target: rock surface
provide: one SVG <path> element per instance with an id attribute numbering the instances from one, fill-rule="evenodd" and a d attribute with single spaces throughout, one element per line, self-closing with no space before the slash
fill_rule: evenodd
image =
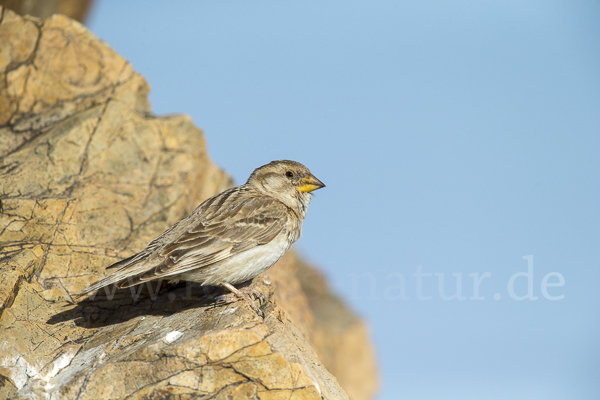
<path id="1" fill-rule="evenodd" d="M 0 10 L 0 398 L 45 399 L 151 399 L 176 398 L 347 399 L 364 400 L 373 396 L 377 382 L 373 353 L 364 324 L 328 291 L 324 279 L 291 253 L 266 273 L 254 279 L 253 287 L 265 295 L 262 320 L 243 302 L 216 302 L 217 293 L 206 293 L 205 288 L 183 284 L 175 287 L 147 288 L 135 296 L 127 289 L 74 304 L 71 296 L 103 275 L 105 267 L 144 248 L 146 244 L 208 197 L 232 185 L 230 178 L 207 158 L 203 133 L 185 116 L 154 117 L 149 109 L 147 83 L 127 62 L 78 23 L 60 15 L 42 20 Z"/>
<path id="2" fill-rule="evenodd" d="M 67 16 L 80 22 L 84 21 L 92 5 L 93 0 L 0 0 L 0 5 L 12 10 L 21 15 L 29 15 L 42 18 L 47 18 L 55 14 L 61 14 Z"/>

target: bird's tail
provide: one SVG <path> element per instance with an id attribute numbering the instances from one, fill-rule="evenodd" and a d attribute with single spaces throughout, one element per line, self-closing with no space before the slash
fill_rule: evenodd
<path id="1" fill-rule="evenodd" d="M 129 287 L 140 283 L 139 277 L 147 267 L 147 263 L 139 253 L 135 255 L 120 261 L 106 268 L 106 270 L 118 268 L 115 272 L 97 281 L 91 285 L 85 288 L 79 293 L 73 296 L 75 300 L 79 300 L 85 296 L 104 287 L 115 285 L 115 287 L 112 292 L 116 289 Z"/>

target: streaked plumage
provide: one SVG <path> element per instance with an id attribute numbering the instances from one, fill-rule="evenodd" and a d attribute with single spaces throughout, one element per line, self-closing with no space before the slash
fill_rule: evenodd
<path id="1" fill-rule="evenodd" d="M 314 190 L 325 186 L 302 164 L 287 160 L 275 161 L 256 169 L 251 175 L 246 184 L 229 189 L 206 200 L 190 214 L 155 239 L 140 253 L 106 268 L 117 270 L 83 290 L 82 296 L 114 283 L 119 288 L 126 288 L 143 282 L 160 279 L 193 281 L 205 285 L 222 285 L 248 301 L 248 297 L 231 286 L 251 279 L 275 264 L 301 235 L 301 225 Z M 257 310 L 252 301 L 251 307 Z"/>

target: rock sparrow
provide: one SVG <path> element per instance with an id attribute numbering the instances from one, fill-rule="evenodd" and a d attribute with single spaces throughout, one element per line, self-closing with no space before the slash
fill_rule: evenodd
<path id="1" fill-rule="evenodd" d="M 114 285 L 118 288 L 125 288 L 149 281 L 163 279 L 171 281 L 186 280 L 204 285 L 223 286 L 246 301 L 257 314 L 263 315 L 248 295 L 233 286 L 251 279 L 268 269 L 277 262 L 300 236 L 302 223 L 314 190 L 326 186 L 303 165 L 293 160 L 274 161 L 255 170 L 244 185 L 229 189 L 208 199 L 201 204 L 188 216 L 171 227 L 147 245 L 144 250 L 107 268 L 117 270 L 84 289 L 80 297 L 106 286 Z"/>

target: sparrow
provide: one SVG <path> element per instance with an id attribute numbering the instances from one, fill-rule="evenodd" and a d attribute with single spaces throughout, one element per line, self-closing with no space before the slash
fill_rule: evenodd
<path id="1" fill-rule="evenodd" d="M 191 281 L 201 285 L 220 286 L 227 289 L 239 298 L 245 300 L 258 315 L 263 314 L 244 291 L 237 289 L 234 285 L 248 281 L 273 266 L 301 236 L 302 223 L 306 215 L 313 191 L 325 187 L 303 164 L 288 160 L 277 160 L 255 169 L 245 184 L 224 191 L 206 200 L 191 213 L 149 243 L 143 251 L 107 267 L 116 271 L 84 289 L 79 298 L 109 285 L 114 285 L 118 288 L 126 288 L 146 282 L 164 279 L 174 282 L 181 280 Z"/>

